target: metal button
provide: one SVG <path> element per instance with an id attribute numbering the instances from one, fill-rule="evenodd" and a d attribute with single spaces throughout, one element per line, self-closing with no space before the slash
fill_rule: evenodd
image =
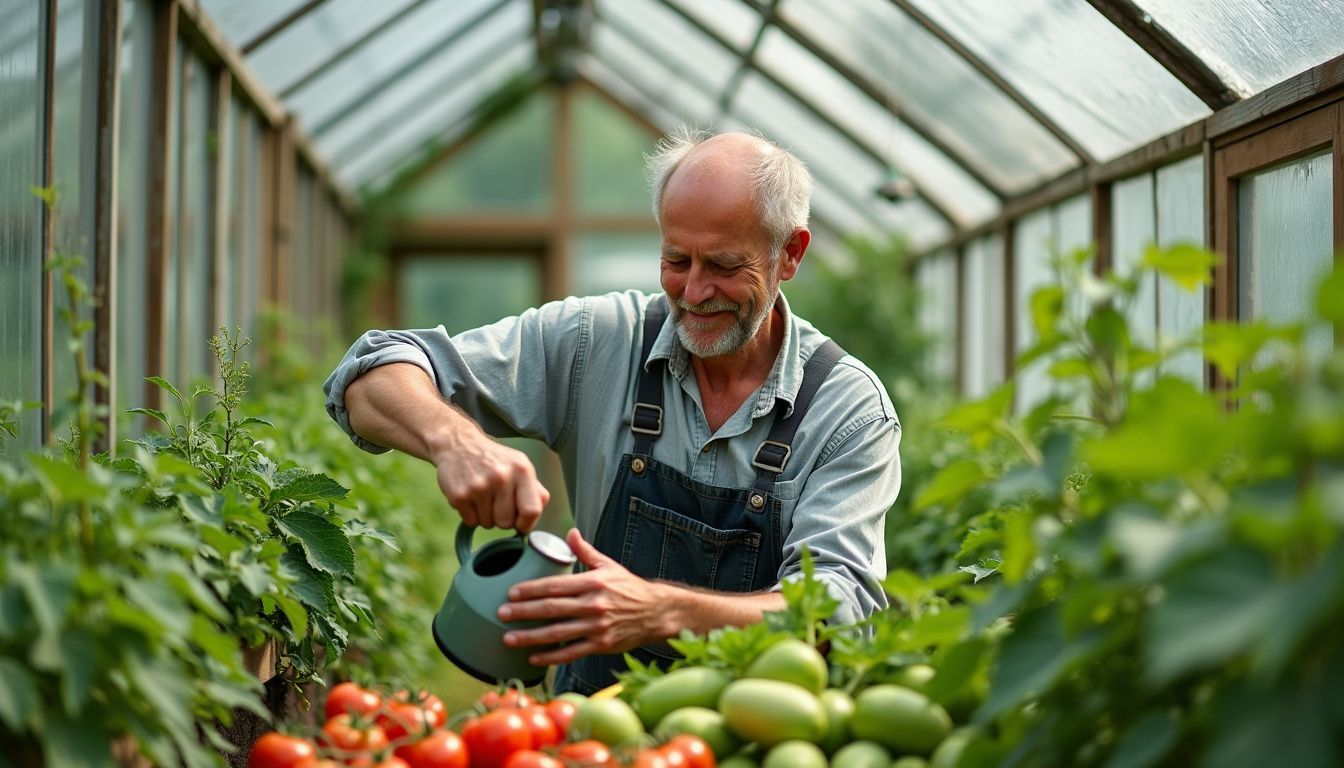
<path id="1" fill-rule="evenodd" d="M 710 451 L 711 447 L 711 443 L 707 443 L 702 447 L 701 452 L 703 453 L 707 453 Z"/>
<path id="2" fill-rule="evenodd" d="M 646 462 L 641 458 L 634 458 L 631 463 L 631 469 L 636 474 L 642 474 L 646 468 Z"/>
<path id="3" fill-rule="evenodd" d="M 765 498 L 762 494 L 757 493 L 750 495 L 749 502 L 750 506 L 755 509 L 763 509 L 765 502 Z"/>

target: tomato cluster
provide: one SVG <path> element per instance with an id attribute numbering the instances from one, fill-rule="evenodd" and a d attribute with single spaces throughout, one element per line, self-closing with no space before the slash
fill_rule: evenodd
<path id="1" fill-rule="evenodd" d="M 591 700 L 571 693 L 543 702 L 514 687 L 490 691 L 481 696 L 473 709 L 455 720 L 458 730 L 448 728 L 448 715 L 441 700 L 427 692 L 386 694 L 346 681 L 332 688 L 324 707 L 325 723 L 311 738 L 271 731 L 254 744 L 248 768 L 336 768 L 340 766 L 380 768 L 715 768 L 715 756 L 705 741 L 693 735 L 680 735 L 654 747 L 626 703 L 615 699 Z M 623 717 L 633 719 L 633 728 Z"/>

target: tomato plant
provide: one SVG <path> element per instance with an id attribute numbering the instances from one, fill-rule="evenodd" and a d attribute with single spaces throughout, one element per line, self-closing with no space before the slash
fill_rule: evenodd
<path id="1" fill-rule="evenodd" d="M 309 740 L 273 731 L 261 736 L 253 746 L 248 759 L 248 768 L 309 768 L 318 765 L 316 746 Z"/>

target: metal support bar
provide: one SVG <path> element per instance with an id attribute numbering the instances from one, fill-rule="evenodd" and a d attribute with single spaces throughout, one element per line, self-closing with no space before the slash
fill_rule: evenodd
<path id="1" fill-rule="evenodd" d="M 41 437 L 43 444 L 51 441 L 53 429 L 55 367 L 54 362 L 55 288 L 52 272 L 45 267 L 51 262 L 54 251 L 55 227 L 53 205 L 47 204 L 40 207 L 40 250 L 43 267 L 42 278 L 42 340 L 40 389 L 42 406 L 41 421 Z M 54 96 L 56 69 L 57 0 L 45 0 L 39 15 L 40 42 L 38 47 L 42 76 L 41 123 L 42 129 L 39 172 L 41 188 L 51 189 L 54 183 Z"/>
<path id="2" fill-rule="evenodd" d="M 241 53 L 245 55 L 249 54 L 282 32 L 301 18 L 327 1 L 328 0 L 310 0 L 305 3 L 245 43 L 240 49 Z"/>
<path id="3" fill-rule="evenodd" d="M 1089 4 L 1113 25 L 1123 32 L 1214 111 L 1240 101 L 1243 96 L 1221 78 L 1198 56 L 1142 9 L 1130 0 L 1088 0 Z"/>
<path id="4" fill-rule="evenodd" d="M 740 58 L 739 65 L 730 78 L 728 83 L 720 94 L 719 105 L 721 115 L 727 115 L 730 105 L 748 71 L 753 68 L 753 61 L 766 32 L 775 15 L 780 0 L 769 0 L 769 4 L 761 9 L 761 21 L 751 42 Z"/>
<path id="5" fill-rule="evenodd" d="M 415 0 L 403 8 L 336 51 L 330 54 L 304 72 L 298 79 L 278 91 L 278 98 L 284 100 L 308 85 L 331 67 L 342 60 L 353 52 L 381 35 L 391 27 L 431 0 Z"/>
<path id="6" fill-rule="evenodd" d="M 910 0 L 890 0 L 906 15 L 939 40 L 985 78 L 1002 93 L 1037 122 L 1059 141 L 1083 164 L 1090 164 L 1096 161 L 1087 150 L 1071 135 L 990 65 L 913 4 Z"/>
<path id="7" fill-rule="evenodd" d="M 424 60 L 433 58 L 459 41 L 497 13 L 512 4 L 515 0 L 498 0 L 427 48 L 419 52 L 395 71 L 377 81 L 346 100 L 337 111 L 313 127 L 309 134 L 312 138 L 316 139 L 347 118 L 361 107 L 367 101 L 392 84 L 404 78 L 420 66 Z"/>

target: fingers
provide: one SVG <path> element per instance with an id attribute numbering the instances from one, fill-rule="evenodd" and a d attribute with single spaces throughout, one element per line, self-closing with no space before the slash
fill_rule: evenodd
<path id="1" fill-rule="evenodd" d="M 523 480 L 519 485 L 515 494 L 516 506 L 516 519 L 515 526 L 518 531 L 526 533 L 532 530 L 539 520 L 546 504 L 549 500 L 549 492 L 534 476 Z"/>
<path id="2" fill-rule="evenodd" d="M 618 562 L 602 553 L 592 545 L 585 541 L 578 529 L 571 529 L 566 536 L 566 541 L 581 563 L 591 569 L 614 566 L 619 566 Z"/>
<path id="3" fill-rule="evenodd" d="M 531 531 L 536 525 L 550 497 L 549 491 L 538 480 L 529 459 L 520 451 L 489 441 L 479 450 L 446 457 L 438 463 L 438 480 L 445 497 L 461 516 L 464 523 L 487 528 L 515 528 L 521 532 Z"/>

